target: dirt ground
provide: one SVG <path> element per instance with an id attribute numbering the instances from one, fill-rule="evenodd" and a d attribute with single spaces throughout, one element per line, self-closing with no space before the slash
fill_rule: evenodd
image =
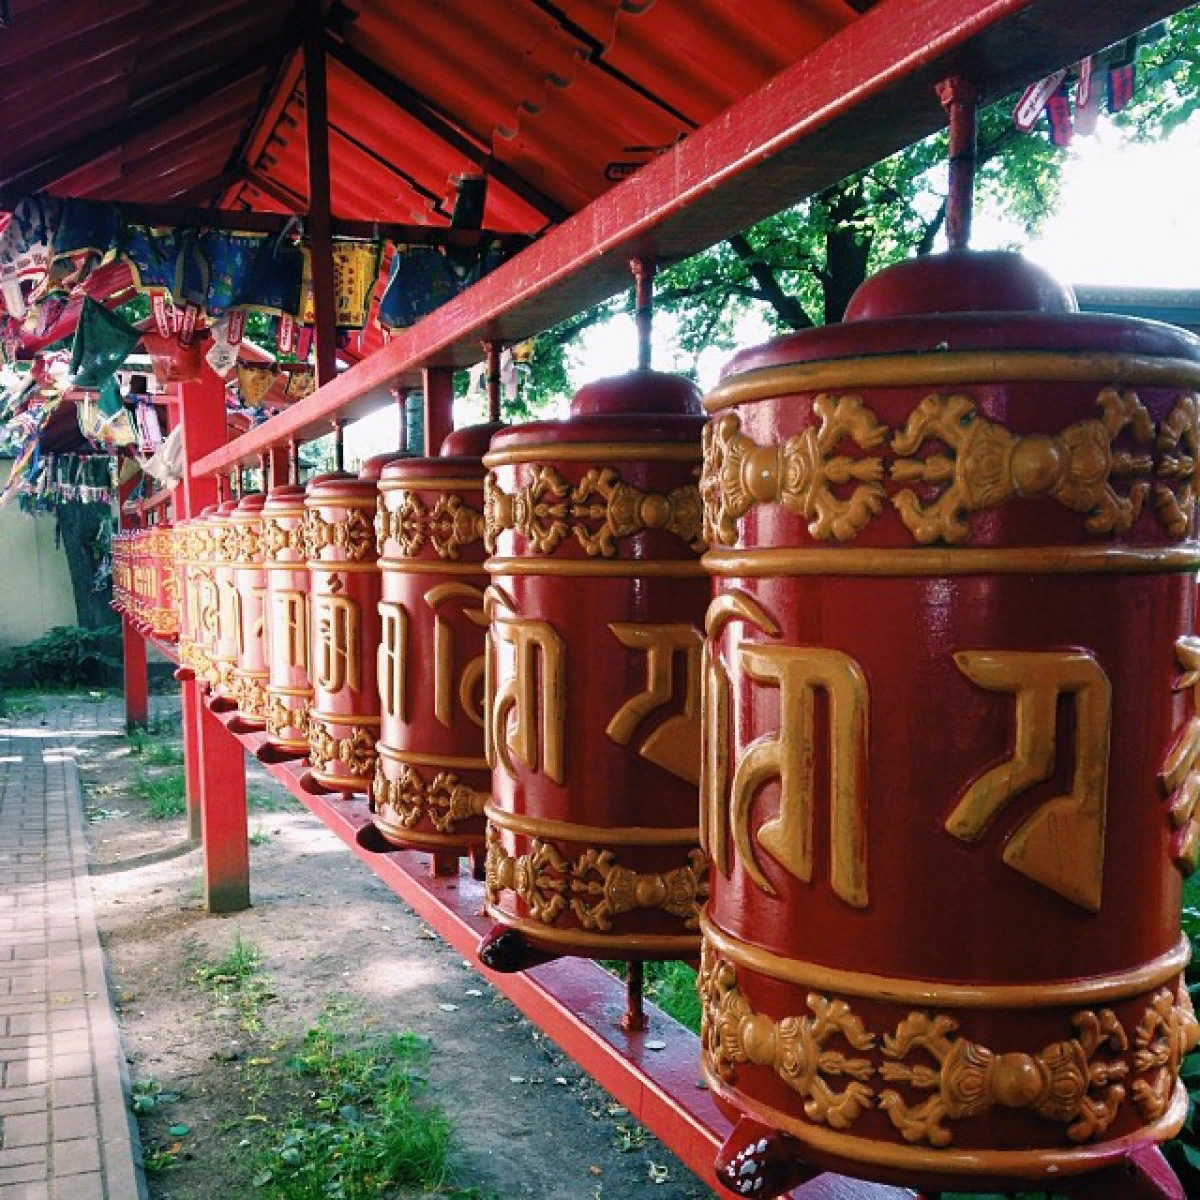
<path id="1" fill-rule="evenodd" d="M 88 811 L 96 910 L 134 1090 L 161 1090 L 178 1101 L 159 1103 L 139 1120 L 152 1200 L 205 1200 L 254 1197 L 250 1161 L 270 1126 L 301 1099 L 303 1084 L 285 1064 L 317 1017 L 332 1006 L 342 1027 L 414 1032 L 431 1041 L 427 1093 L 455 1125 L 456 1184 L 491 1200 L 532 1196 L 542 1200 L 687 1200 L 712 1194 L 437 937 L 250 759 L 252 909 L 232 917 L 211 917 L 201 908 L 201 853 L 186 846 L 186 817 L 152 820 L 137 784 L 173 768 L 151 765 L 116 734 L 79 740 L 78 758 Z M 246 1031 L 236 1006 L 221 1006 L 192 979 L 198 962 L 224 959 L 238 935 L 262 950 L 266 993 L 260 1031 Z M 153 745 L 178 745 L 178 696 L 155 696 Z M 118 700 L 90 698 L 98 729 L 120 728 Z M 54 699 L 42 719 L 56 721 Z"/>

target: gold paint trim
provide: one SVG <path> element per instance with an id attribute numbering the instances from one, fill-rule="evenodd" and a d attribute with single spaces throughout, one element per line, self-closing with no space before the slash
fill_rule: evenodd
<path id="1" fill-rule="evenodd" d="M 602 576 L 613 577 L 704 577 L 707 572 L 701 560 L 610 560 L 600 561 L 577 559 L 540 559 L 520 557 L 491 557 L 482 565 L 488 573 L 504 575 Z"/>
<path id="2" fill-rule="evenodd" d="M 377 814 L 371 819 L 374 825 L 386 839 L 396 841 L 398 849 L 418 847 L 433 852 L 446 852 L 461 848 L 460 857 L 466 856 L 471 848 L 481 847 L 485 842 L 482 834 L 453 833 L 439 834 L 431 834 L 411 831 L 400 824 L 383 822 Z"/>
<path id="3" fill-rule="evenodd" d="M 378 490 L 384 494 L 397 491 L 416 492 L 444 489 L 455 490 L 468 490 L 483 491 L 484 481 L 482 474 L 478 479 L 466 477 L 457 479 L 453 478 L 432 477 L 403 481 L 392 480 L 382 481 L 378 484 Z"/>
<path id="4" fill-rule="evenodd" d="M 696 443 L 628 442 L 587 442 L 571 443 L 545 442 L 491 452 L 483 456 L 482 463 L 488 469 L 500 466 L 549 460 L 557 462 L 612 462 L 671 461 L 699 463 L 703 455 L 698 436 Z"/>
<path id="5" fill-rule="evenodd" d="M 400 573 L 422 574 L 427 573 L 450 575 L 473 575 L 483 580 L 487 579 L 487 573 L 483 563 L 457 562 L 445 562 L 435 558 L 425 559 L 382 557 L 378 560 L 378 566 L 385 570 Z"/>
<path id="6" fill-rule="evenodd" d="M 506 831 L 532 837 L 576 843 L 645 846 L 689 847 L 699 845 L 699 827 L 667 828 L 639 827 L 598 827 L 525 816 L 508 812 L 490 803 L 485 806 L 485 815 L 491 824 Z"/>
<path id="7" fill-rule="evenodd" d="M 1012 548 L 920 548 L 908 549 L 826 548 L 789 548 L 731 551 L 710 550 L 702 556 L 701 566 L 712 575 L 735 577 L 826 575 L 899 577 L 986 574 L 1137 574 L 1184 573 L 1200 569 L 1200 544 L 1145 548 L 1109 546 L 1060 546 Z"/>
<path id="8" fill-rule="evenodd" d="M 284 560 L 265 558 L 260 568 L 269 571 L 278 571 L 287 570 L 306 571 L 308 567 L 307 559 L 302 558 L 291 560 Z"/>
<path id="9" fill-rule="evenodd" d="M 1139 995 L 1177 978 L 1190 961 L 1191 948 L 1186 936 L 1168 953 L 1121 973 L 1093 978 L 1050 983 L 968 985 L 880 976 L 788 959 L 727 934 L 703 912 L 700 926 L 707 943 L 736 965 L 779 980 L 823 992 L 926 1007 L 1021 1009 L 1086 1006 Z"/>
<path id="10" fill-rule="evenodd" d="M 599 934 L 580 929 L 561 929 L 516 917 L 489 903 L 485 903 L 484 909 L 488 916 L 505 926 L 516 930 L 533 942 L 578 946 L 610 952 L 618 950 L 654 955 L 692 959 L 699 954 L 699 934 L 677 935 L 613 935 Z"/>
<path id="11" fill-rule="evenodd" d="M 449 770 L 476 770 L 490 772 L 490 767 L 484 757 L 458 757 L 446 755 L 427 754 L 405 751 L 402 756 L 397 756 L 397 752 L 388 750 L 383 755 L 391 760 L 417 766 L 436 767 L 443 767 Z"/>
<path id="12" fill-rule="evenodd" d="M 314 693 L 311 687 L 304 688 L 287 686 L 268 685 L 266 689 L 268 696 L 275 695 L 311 698 Z"/>
<path id="13" fill-rule="evenodd" d="M 704 408 L 711 414 L 742 404 L 805 392 L 835 389 L 922 387 L 1018 382 L 1067 382 L 1186 387 L 1200 386 L 1200 363 L 1191 360 L 1105 353 L 1070 353 L 1051 351 L 966 351 L 892 354 L 757 368 L 720 383 L 704 399 Z"/>
<path id="14" fill-rule="evenodd" d="M 351 725 L 356 724 L 377 726 L 381 724 L 381 718 L 376 716 L 357 714 L 332 714 L 310 707 L 309 714 L 311 719 L 322 721 L 328 724 L 339 725 Z"/>
<path id="15" fill-rule="evenodd" d="M 374 559 L 368 562 L 364 562 L 329 560 L 307 560 L 302 564 L 295 564 L 305 566 L 310 571 L 345 572 L 349 573 L 358 572 L 371 572 L 380 570 L 378 561 Z"/>
<path id="16" fill-rule="evenodd" d="M 900 1171 L 989 1179 L 1011 1178 L 1047 1181 L 1093 1172 L 1105 1164 L 1120 1162 L 1135 1146 L 1171 1140 L 1182 1127 L 1189 1106 L 1185 1085 L 1177 1081 L 1168 1111 L 1158 1120 L 1115 1140 L 1082 1144 L 1071 1149 L 1008 1151 L 906 1146 L 834 1131 L 795 1118 L 771 1106 L 756 1101 L 720 1081 L 705 1062 L 701 1066 L 710 1091 L 747 1116 L 797 1139 L 821 1154 L 854 1163 Z"/>

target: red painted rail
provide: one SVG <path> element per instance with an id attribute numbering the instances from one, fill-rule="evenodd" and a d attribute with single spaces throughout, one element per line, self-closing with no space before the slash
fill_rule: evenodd
<path id="1" fill-rule="evenodd" d="M 434 876 L 430 855 L 410 851 L 372 852 L 358 844 L 358 831 L 371 822 L 366 802 L 310 793 L 301 786 L 306 764 L 269 764 L 266 769 L 425 921 L 639 1121 L 648 1128 L 710 1187 L 718 1187 L 712 1168 L 716 1150 L 731 1128 L 699 1081 L 699 1038 L 649 1003 L 650 1031 L 627 1033 L 618 1024 L 625 1007 L 625 985 L 597 965 L 587 960 L 565 959 L 516 975 L 498 975 L 479 965 L 474 953 L 490 922 L 483 914 L 483 886 L 463 870 L 456 876 Z M 794 1200 L 912 1200 L 910 1191 L 825 1174 L 793 1193 Z M 253 754 L 266 742 L 263 733 L 234 735 Z M 661 1050 L 648 1049 L 647 1041 L 666 1043 Z M 228 726 L 236 719 L 231 713 L 218 718 Z"/>
<path id="2" fill-rule="evenodd" d="M 293 438 L 303 441 L 328 432 L 332 416 L 359 417 L 388 401 L 389 387 L 418 387 L 421 367 L 468 365 L 482 358 L 481 339 L 519 341 L 630 285 L 629 259 L 644 255 L 668 262 L 690 255 L 887 156 L 945 124 L 933 85 L 947 75 L 965 72 L 980 80 L 993 98 L 1087 56 L 1187 6 L 1186 0 L 885 0 L 759 89 L 570 218 L 473 287 L 286 411 L 194 462 L 191 474 L 201 476 L 255 461 L 259 452 Z"/>

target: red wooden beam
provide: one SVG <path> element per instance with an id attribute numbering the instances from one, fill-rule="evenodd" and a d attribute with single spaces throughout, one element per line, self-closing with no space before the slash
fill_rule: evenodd
<path id="1" fill-rule="evenodd" d="M 323 31 L 323 6 L 314 0 L 307 9 L 303 48 L 304 58 L 309 227 L 316 349 L 316 378 L 320 387 L 336 378 L 336 310 L 332 239 L 330 184 L 330 158 L 325 43 Z"/>
<path id="2" fill-rule="evenodd" d="M 454 396 L 453 371 L 447 368 L 428 368 L 423 373 L 424 421 L 424 455 L 431 457 L 438 455 L 443 441 L 453 429 L 453 400 Z"/>
<path id="3" fill-rule="evenodd" d="M 628 286 L 628 260 L 651 255 L 663 263 L 694 253 L 892 153 L 946 123 L 934 86 L 946 76 L 964 71 L 983 83 L 991 97 L 1007 93 L 1186 7 L 1186 0 L 893 0 L 879 5 L 695 133 L 546 235 L 472 288 L 294 407 L 194 466 L 199 473 L 212 472 L 277 440 L 315 437 L 339 409 L 352 418 L 371 410 L 361 399 L 379 387 L 415 386 L 425 365 L 467 365 L 478 360 L 481 339 L 521 340 Z"/>

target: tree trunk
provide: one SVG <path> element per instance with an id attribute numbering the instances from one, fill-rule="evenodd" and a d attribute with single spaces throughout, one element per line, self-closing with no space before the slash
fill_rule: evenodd
<path id="1" fill-rule="evenodd" d="M 853 181 L 826 192 L 822 198 L 828 212 L 828 223 L 826 235 L 826 264 L 823 282 L 824 314 L 826 324 L 840 323 L 852 294 L 866 279 L 872 239 L 864 227 L 863 190 L 860 181 Z"/>
<path id="2" fill-rule="evenodd" d="M 87 629 L 98 629 L 116 624 L 120 619 L 111 607 L 111 579 L 98 591 L 94 584 L 100 561 L 96 554 L 96 539 L 110 506 L 105 504 L 72 500 L 61 504 L 57 510 L 58 529 L 67 558 L 77 612 L 77 625 Z"/>

